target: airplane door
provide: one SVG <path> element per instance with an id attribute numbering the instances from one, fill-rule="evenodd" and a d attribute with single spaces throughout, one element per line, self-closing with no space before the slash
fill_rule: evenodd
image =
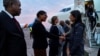
<path id="1" fill-rule="evenodd" d="M 94 2 L 94 7 L 96 11 L 98 14 L 99 18 L 98 23 L 100 23 L 100 0 L 93 0 Z"/>
<path id="2" fill-rule="evenodd" d="M 85 0 L 74 0 L 74 5 L 75 3 L 74 8 L 75 10 L 79 10 L 82 14 L 85 14 Z"/>

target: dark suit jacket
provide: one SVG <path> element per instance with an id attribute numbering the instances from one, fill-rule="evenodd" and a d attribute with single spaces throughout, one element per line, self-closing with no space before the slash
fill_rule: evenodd
<path id="1" fill-rule="evenodd" d="M 13 22 L 13 18 L 12 20 L 3 10 L 1 13 L 0 11 L 0 56 L 27 56 L 26 53 L 26 45 L 23 32 L 19 24 L 19 26 L 18 26 L 21 30 L 18 29 L 14 21 Z"/>
<path id="2" fill-rule="evenodd" d="M 54 34 L 55 35 L 60 36 L 59 33 L 59 31 L 57 27 L 58 26 L 52 25 L 50 29 L 50 33 Z M 56 39 L 51 39 L 49 40 L 49 44 L 54 46 L 54 45 L 58 46 L 59 44 L 59 38 L 52 37 Z"/>
<path id="3" fill-rule="evenodd" d="M 32 33 L 34 41 L 33 44 L 33 48 L 36 49 L 46 49 L 48 45 L 47 41 L 47 37 L 54 38 L 52 37 L 58 38 L 58 36 L 52 34 L 47 32 L 45 28 L 42 23 L 37 20 L 36 20 L 33 25 L 32 28 Z"/>

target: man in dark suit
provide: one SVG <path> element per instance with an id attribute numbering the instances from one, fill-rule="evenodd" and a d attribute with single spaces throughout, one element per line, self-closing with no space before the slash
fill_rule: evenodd
<path id="1" fill-rule="evenodd" d="M 47 56 L 46 51 L 46 49 L 48 45 L 47 41 L 47 37 L 54 38 L 52 39 L 57 39 L 58 38 L 63 39 L 63 37 L 61 36 L 57 36 L 50 33 L 46 31 L 45 27 L 43 26 L 42 22 L 46 21 L 47 17 L 47 15 L 45 11 L 39 11 L 37 14 L 37 18 L 34 23 L 32 27 L 32 33 L 34 41 L 33 43 L 33 47 L 35 55 L 36 56 Z"/>
<path id="2" fill-rule="evenodd" d="M 26 49 L 26 45 L 23 32 L 18 22 L 16 21 L 15 16 L 19 16 L 21 11 L 20 5 L 21 7 L 21 5 L 19 0 L 3 0 L 3 4 L 5 9 L 4 11 L 0 12 L 0 56 L 27 56 Z"/>

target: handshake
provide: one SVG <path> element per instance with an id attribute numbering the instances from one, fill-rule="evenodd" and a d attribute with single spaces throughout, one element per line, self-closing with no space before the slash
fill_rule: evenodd
<path id="1" fill-rule="evenodd" d="M 65 36 L 59 36 L 59 40 L 62 41 L 66 40 L 65 39 Z"/>

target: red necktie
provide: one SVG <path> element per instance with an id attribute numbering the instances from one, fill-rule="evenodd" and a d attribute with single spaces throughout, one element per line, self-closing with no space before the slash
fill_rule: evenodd
<path id="1" fill-rule="evenodd" d="M 16 25 L 19 30 L 20 32 L 21 30 L 20 26 L 18 22 L 14 17 L 13 20 L 14 21 Z"/>

